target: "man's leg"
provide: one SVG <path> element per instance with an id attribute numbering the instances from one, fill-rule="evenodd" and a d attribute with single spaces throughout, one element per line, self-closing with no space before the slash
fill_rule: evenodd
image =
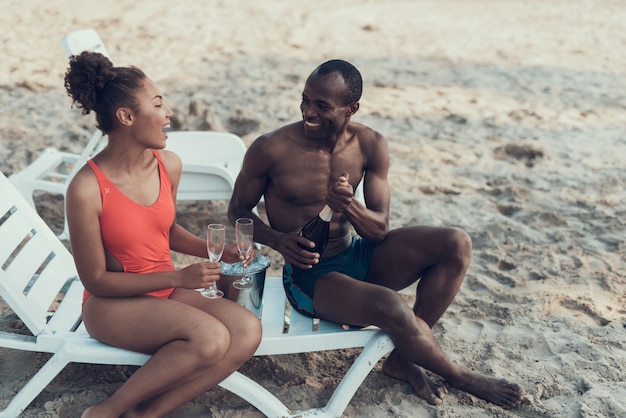
<path id="1" fill-rule="evenodd" d="M 461 285 L 471 257 L 471 240 L 463 231 L 453 228 L 416 227 L 393 230 L 383 244 L 377 247 L 370 269 L 370 280 L 398 291 L 410 285 L 419 279 L 413 312 L 432 328 L 453 301 Z M 448 389 L 441 383 L 432 380 L 420 366 L 402 357 L 398 351 L 394 350 L 383 364 L 383 372 L 391 377 L 409 382 L 419 396 L 434 405 L 440 404 Z M 394 260 L 393 264 L 394 268 L 390 268 L 389 260 Z M 402 263 L 401 259 L 408 260 Z"/>
<path id="2" fill-rule="evenodd" d="M 432 381 L 419 365 L 445 378 L 453 385 L 504 407 L 515 407 L 523 396 L 523 388 L 504 381 L 483 376 L 456 365 L 445 355 L 432 335 L 431 328 L 446 310 L 458 291 L 469 262 L 471 247 L 469 237 L 461 230 L 449 228 L 414 227 L 391 231 L 388 236 L 375 250 L 369 276 L 372 283 L 360 282 L 337 273 L 326 275 L 318 281 L 314 300 L 316 312 L 322 317 L 336 322 L 363 325 L 375 324 L 388 332 L 396 345 L 396 349 L 384 363 L 383 370 L 390 376 L 409 381 L 419 395 L 432 404 L 439 404 L 446 391 L 444 387 Z M 413 311 L 396 292 L 421 278 Z"/>

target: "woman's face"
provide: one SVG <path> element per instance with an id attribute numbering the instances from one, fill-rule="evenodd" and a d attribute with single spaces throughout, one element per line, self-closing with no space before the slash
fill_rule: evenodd
<path id="1" fill-rule="evenodd" d="M 174 113 L 164 103 L 164 99 L 161 92 L 154 83 L 150 79 L 146 78 L 143 84 L 143 88 L 139 89 L 136 96 L 138 107 L 135 116 L 136 119 L 133 124 L 133 130 L 142 143 L 150 148 L 161 149 L 165 147 L 165 142 L 168 136 L 166 130 L 170 125 L 170 119 Z"/>

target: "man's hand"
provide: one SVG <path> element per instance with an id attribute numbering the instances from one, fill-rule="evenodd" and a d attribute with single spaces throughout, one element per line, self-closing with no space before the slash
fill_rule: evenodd
<path id="1" fill-rule="evenodd" d="M 231 264 L 243 261 L 243 262 L 246 267 L 250 265 L 254 259 L 256 254 L 255 251 L 254 244 L 251 249 L 245 256 L 245 257 L 238 252 L 237 245 L 234 243 L 225 247 L 221 260 L 227 263 Z"/>
<path id="2" fill-rule="evenodd" d="M 304 247 L 310 246 L 312 242 L 296 233 L 283 234 L 275 249 L 282 254 L 286 263 L 289 263 L 301 269 L 308 269 L 319 262 L 320 254 L 316 252 L 311 252 L 299 246 L 298 243 Z"/>
<path id="3" fill-rule="evenodd" d="M 336 182 L 330 187 L 327 195 L 326 202 L 331 209 L 336 213 L 341 213 L 351 204 L 354 193 L 353 188 L 349 182 L 349 175 L 343 172 Z"/>

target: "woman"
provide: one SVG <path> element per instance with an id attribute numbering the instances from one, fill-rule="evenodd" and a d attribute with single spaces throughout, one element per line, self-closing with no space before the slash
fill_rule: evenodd
<path id="1" fill-rule="evenodd" d="M 176 271 L 169 250 L 207 258 L 206 242 L 175 223 L 175 201 L 182 165 L 179 157 L 164 149 L 172 112 L 164 103 L 161 92 L 140 69 L 133 67 L 115 67 L 105 56 L 85 51 L 71 60 L 65 79 L 66 91 L 84 114 L 95 112 L 98 128 L 108 135 L 108 145 L 75 175 L 67 191 L 67 213 L 73 254 L 78 271 L 85 288 L 83 303 L 83 321 L 93 337 L 107 344 L 153 355 L 109 399 L 84 411 L 83 417 L 109 417 L 130 416 L 161 417 L 208 390 L 230 375 L 254 354 L 261 340 L 261 323 L 251 312 L 226 299 L 206 299 L 193 289 L 206 287 L 219 278 L 219 263 L 200 262 Z M 239 261 L 235 245 L 229 245 L 223 257 L 226 262 Z M 254 256 L 250 255 L 244 261 L 247 265 Z"/>

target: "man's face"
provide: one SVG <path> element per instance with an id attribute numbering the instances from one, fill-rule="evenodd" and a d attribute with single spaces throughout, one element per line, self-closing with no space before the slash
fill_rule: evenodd
<path id="1" fill-rule="evenodd" d="M 349 106 L 344 105 L 343 101 L 345 89 L 345 83 L 342 76 L 337 72 L 330 73 L 325 75 L 319 75 L 314 72 L 307 80 L 302 95 L 302 101 L 300 107 L 304 122 L 304 132 L 306 137 L 310 139 L 325 139 L 330 137 L 340 131 L 349 122 Z"/>

